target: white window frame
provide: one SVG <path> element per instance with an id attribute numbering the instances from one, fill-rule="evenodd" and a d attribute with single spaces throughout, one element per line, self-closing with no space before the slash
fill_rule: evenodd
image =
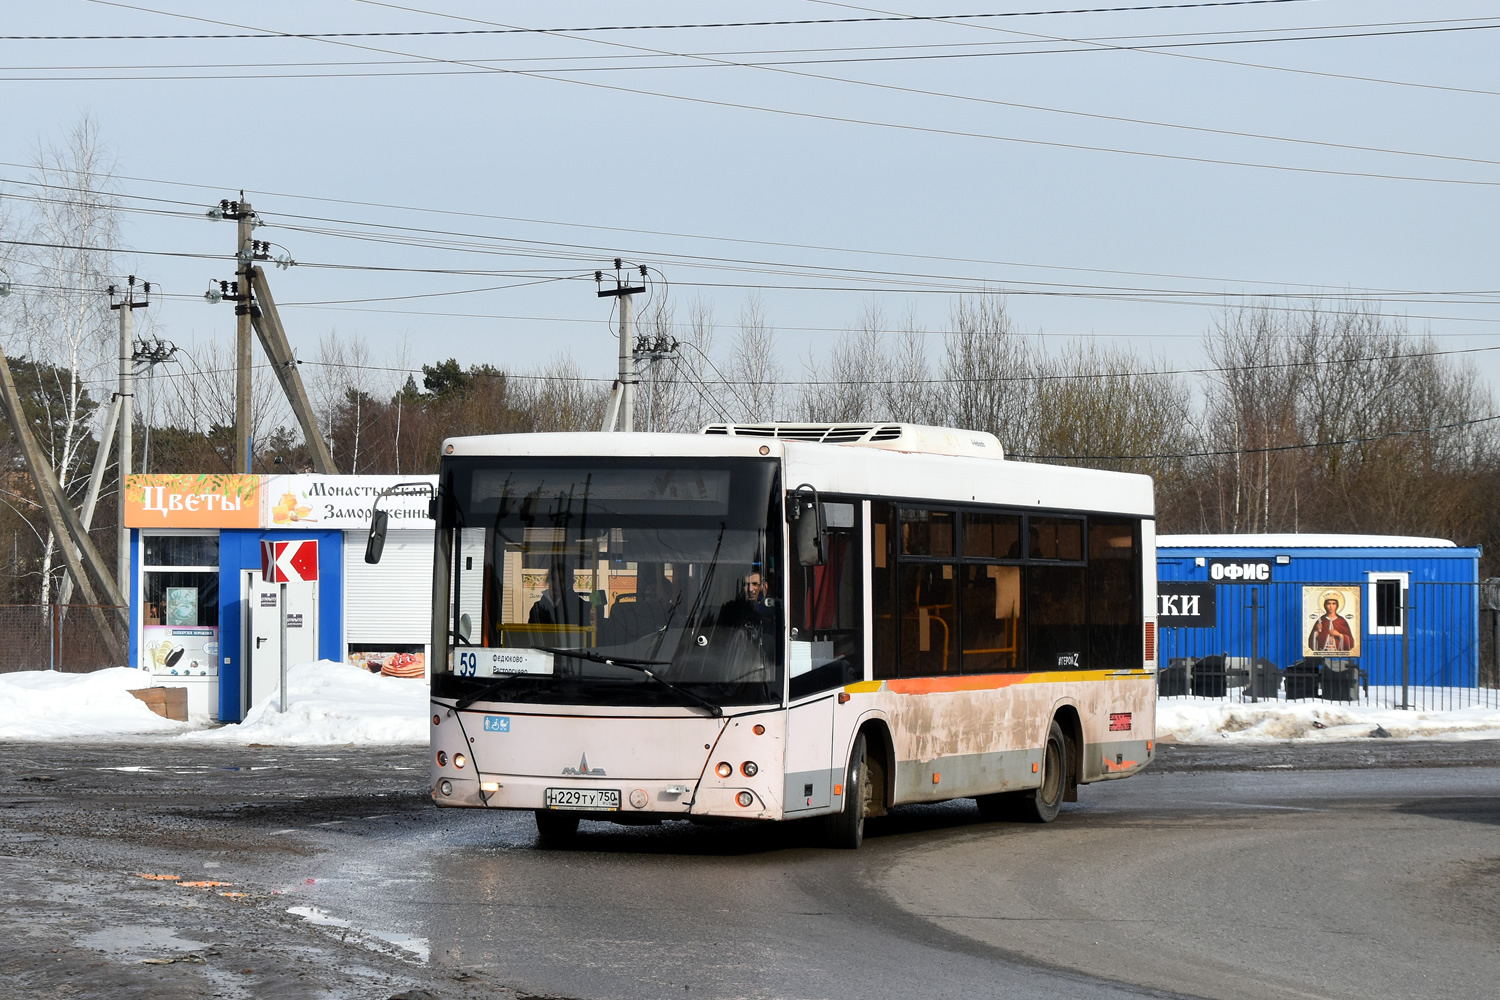
<path id="1" fill-rule="evenodd" d="M 1388 625 L 1384 626 L 1378 625 L 1377 584 L 1381 582 L 1398 581 L 1403 597 L 1408 594 L 1409 576 L 1408 572 L 1388 571 L 1368 571 L 1367 576 L 1367 596 L 1365 614 L 1367 635 L 1403 635 L 1408 611 L 1403 606 L 1401 614 L 1401 624 L 1393 626 Z"/>

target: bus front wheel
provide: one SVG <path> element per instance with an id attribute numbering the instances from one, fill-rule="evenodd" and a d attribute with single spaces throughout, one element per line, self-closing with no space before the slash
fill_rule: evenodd
<path id="1" fill-rule="evenodd" d="M 826 817 L 825 839 L 828 846 L 841 849 L 858 849 L 862 843 L 865 821 L 872 792 L 867 773 L 867 746 L 865 734 L 857 735 L 850 757 L 844 787 L 843 808 L 839 813 Z"/>
<path id="2" fill-rule="evenodd" d="M 992 794 L 977 797 L 976 801 L 983 818 L 994 820 L 1002 819 L 1025 822 L 1046 823 L 1053 821 L 1059 813 L 1067 786 L 1068 765 L 1067 742 L 1061 727 L 1055 719 L 1051 724 L 1044 748 L 1041 766 L 1041 781 L 1038 787 L 1020 792 Z"/>
<path id="3" fill-rule="evenodd" d="M 534 811 L 539 843 L 546 845 L 556 845 L 568 842 L 576 835 L 579 824 L 579 815 L 544 809 Z"/>

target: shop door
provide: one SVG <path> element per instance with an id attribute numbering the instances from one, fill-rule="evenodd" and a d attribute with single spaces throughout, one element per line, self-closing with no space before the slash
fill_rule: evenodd
<path id="1" fill-rule="evenodd" d="M 244 703 L 249 708 L 275 695 L 280 685 L 281 643 L 281 584 L 265 583 L 258 570 L 245 571 L 244 590 L 247 613 L 243 662 L 250 664 L 245 676 L 246 687 Z M 287 583 L 287 662 L 289 666 L 315 661 L 318 657 L 317 582 Z"/>

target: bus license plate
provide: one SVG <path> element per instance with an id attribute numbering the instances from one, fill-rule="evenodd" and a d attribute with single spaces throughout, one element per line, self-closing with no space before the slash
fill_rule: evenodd
<path id="1" fill-rule="evenodd" d="M 545 806 L 552 809 L 615 811 L 620 810 L 620 790 L 614 789 L 565 788 L 546 788 L 545 793 Z"/>

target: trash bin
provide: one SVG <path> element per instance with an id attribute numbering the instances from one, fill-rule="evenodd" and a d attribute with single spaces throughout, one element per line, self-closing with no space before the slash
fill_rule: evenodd
<path id="1" fill-rule="evenodd" d="M 1359 693 L 1360 668 L 1356 659 L 1331 659 L 1324 662 L 1322 675 L 1321 696 L 1324 700 L 1335 701 L 1357 701 Z"/>
<path id="2" fill-rule="evenodd" d="M 1160 697 L 1177 697 L 1189 695 L 1189 669 L 1192 661 L 1187 658 L 1172 658 L 1166 667 L 1158 670 L 1158 692 Z"/>
<path id="3" fill-rule="evenodd" d="M 1267 700 L 1277 700 L 1281 684 L 1281 671 L 1276 665 L 1267 659 L 1262 658 L 1254 661 L 1249 670 L 1249 681 L 1244 696 L 1252 701 Z"/>
<path id="4" fill-rule="evenodd" d="M 1286 698 L 1290 700 L 1315 699 L 1318 695 L 1321 660 L 1314 657 L 1297 661 L 1287 666 L 1284 677 Z"/>
<path id="5" fill-rule="evenodd" d="M 1197 697 L 1210 698 L 1224 698 L 1227 692 L 1226 659 L 1223 655 L 1204 657 L 1192 666 L 1191 679 L 1192 694 Z"/>

